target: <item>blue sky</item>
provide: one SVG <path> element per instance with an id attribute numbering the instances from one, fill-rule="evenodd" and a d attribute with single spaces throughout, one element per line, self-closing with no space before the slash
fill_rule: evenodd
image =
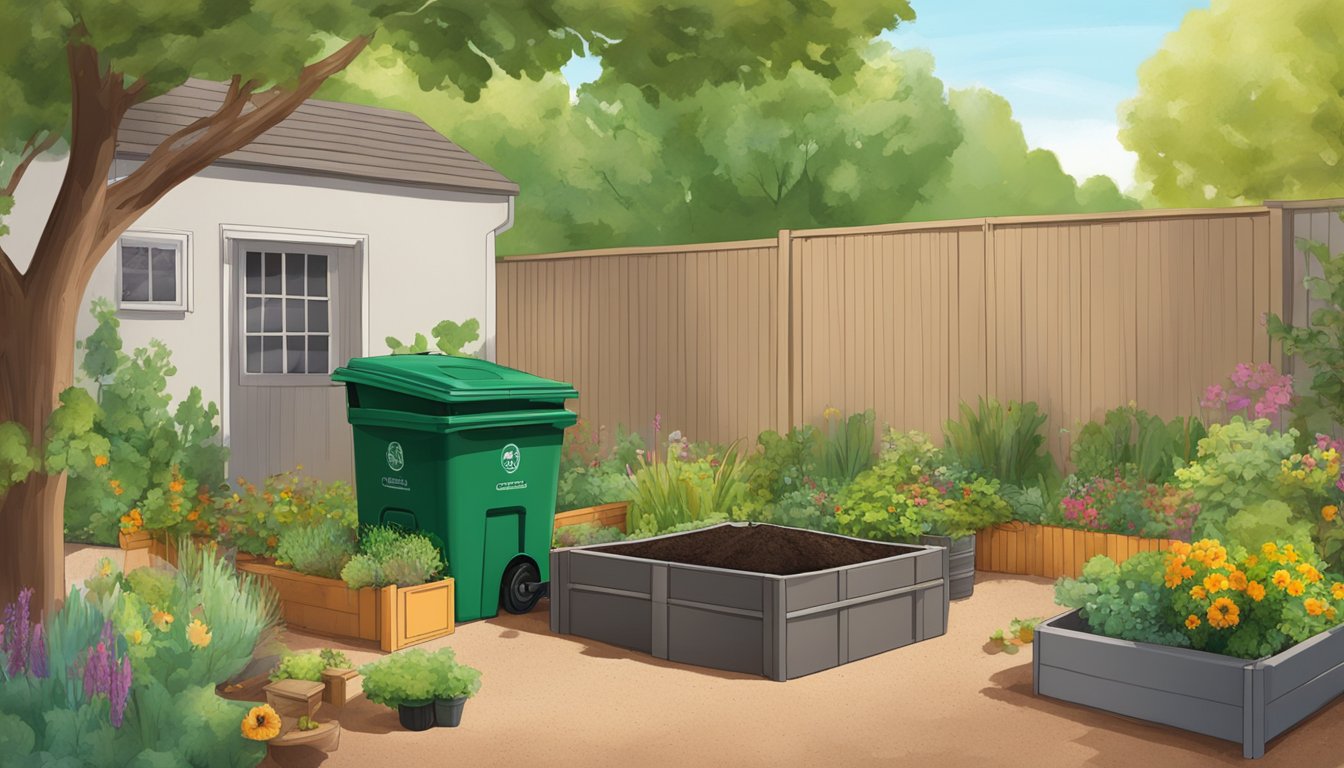
<path id="1" fill-rule="evenodd" d="M 1065 170 L 1081 178 L 1101 172 L 1113 176 L 1123 189 L 1133 184 L 1133 155 L 1124 151 L 1116 138 L 1116 107 L 1137 92 L 1137 66 L 1161 47 L 1163 36 L 1177 28 L 1188 10 L 1208 7 L 1209 0 L 1023 0 L 1015 3 L 992 0 L 913 0 L 918 20 L 883 36 L 899 48 L 925 48 L 935 54 L 937 75 L 950 87 L 984 86 L 1008 98 L 1030 144 L 1055 150 Z M 597 76 L 595 62 L 575 59 L 564 71 L 574 87 Z"/>

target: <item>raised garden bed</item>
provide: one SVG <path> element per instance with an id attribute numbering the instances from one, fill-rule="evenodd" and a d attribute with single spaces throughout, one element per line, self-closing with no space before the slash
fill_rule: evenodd
<path id="1" fill-rule="evenodd" d="M 1155 539 L 1053 526 L 1046 526 L 1015 521 L 1010 523 L 982 529 L 976 537 L 975 566 L 976 570 L 1054 578 L 1065 576 L 1077 579 L 1088 559 L 1103 554 L 1118 563 L 1141 551 L 1166 551 L 1174 543 L 1174 539 Z"/>
<path id="2" fill-rule="evenodd" d="M 238 562 L 238 570 L 265 577 L 279 594 L 284 622 L 292 627 L 330 636 L 376 642 L 382 650 L 389 652 L 454 633 L 454 581 L 450 578 L 418 586 L 351 589 L 341 580 L 303 574 L 262 561 Z"/>
<path id="3" fill-rule="evenodd" d="M 551 553 L 551 631 L 612 643 L 673 661 L 764 676 L 781 682 L 943 634 L 946 630 L 948 606 L 948 551 L 938 547 L 889 544 L 766 524 L 726 523 L 699 530 L 628 542 L 556 550 Z"/>
<path id="4" fill-rule="evenodd" d="M 1271 657 L 1248 660 L 1200 651 L 1119 640 L 1093 634 L 1075 610 L 1039 624 L 1035 630 L 1033 666 L 1034 690 L 1038 694 L 1241 743 L 1245 758 L 1263 757 L 1266 742 L 1295 726 L 1344 692 L 1344 625 L 1324 632 Z"/>
<path id="5" fill-rule="evenodd" d="M 618 502 L 577 509 L 556 513 L 554 527 L 558 528 L 587 523 L 594 523 L 601 526 L 614 527 L 624 532 L 626 525 L 628 502 Z"/>

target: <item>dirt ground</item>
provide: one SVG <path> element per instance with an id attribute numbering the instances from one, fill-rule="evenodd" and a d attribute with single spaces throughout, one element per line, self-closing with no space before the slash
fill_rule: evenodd
<path id="1" fill-rule="evenodd" d="M 337 719 L 344 728 L 338 750 L 326 755 L 294 748 L 265 761 L 272 768 L 462 764 L 474 766 L 770 766 L 1098 766 L 1102 767 L 1248 765 L 1306 768 L 1344 765 L 1337 734 L 1344 711 L 1344 698 L 1270 744 L 1263 761 L 1243 762 L 1240 745 L 1037 697 L 1032 694 L 1030 649 L 1015 655 L 984 653 L 987 636 L 1016 617 L 1053 615 L 1052 588 L 1046 579 L 980 574 L 973 597 L 952 603 L 948 635 L 786 683 L 667 662 L 585 639 L 550 634 L 545 600 L 530 615 L 501 617 L 461 625 L 453 635 L 423 647 L 453 646 L 460 660 L 483 670 L 483 690 L 467 704 L 461 726 L 415 733 L 401 730 L 395 712 L 359 698 L 342 708 L 323 705 L 318 720 Z M 341 648 L 358 664 L 379 657 L 375 650 L 290 631 L 285 642 L 294 649 Z"/>

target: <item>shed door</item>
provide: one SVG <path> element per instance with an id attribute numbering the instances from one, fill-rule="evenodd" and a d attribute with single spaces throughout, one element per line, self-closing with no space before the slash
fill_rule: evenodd
<path id="1" fill-rule="evenodd" d="M 303 474 L 326 480 L 351 480 L 353 476 L 352 438 L 345 411 L 344 387 L 331 382 L 330 372 L 361 352 L 361 254 L 349 247 L 235 240 L 233 250 L 235 315 L 231 337 L 230 475 L 259 483 L 264 477 L 303 465 Z"/>

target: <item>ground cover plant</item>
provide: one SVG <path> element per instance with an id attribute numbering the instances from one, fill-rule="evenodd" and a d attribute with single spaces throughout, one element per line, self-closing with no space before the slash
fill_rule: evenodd
<path id="1" fill-rule="evenodd" d="M 645 446 L 641 437 L 636 433 L 617 428 L 611 448 L 603 450 L 604 429 L 594 430 L 590 422 L 581 419 L 565 431 L 557 490 L 557 511 L 561 511 L 629 500 L 635 491 L 629 480 L 630 468 L 637 465 L 639 457 Z"/>
<path id="2" fill-rule="evenodd" d="M 41 623 L 33 623 L 28 591 L 4 610 L 0 635 L 0 751 L 6 766 L 71 765 L 187 765 L 252 766 L 265 757 L 265 744 L 245 738 L 250 705 L 218 698 L 214 687 L 237 674 L 265 646 L 279 621 L 278 607 L 270 589 L 250 577 L 240 577 L 225 561 L 187 545 L 178 551 L 179 568 L 121 573 L 106 559 L 95 576 L 69 594 L 62 606 Z"/>
<path id="3" fill-rule="evenodd" d="M 443 560 L 441 548 L 426 534 L 406 532 L 395 526 L 380 525 L 365 527 L 360 534 L 358 552 L 348 559 L 339 572 L 339 576 L 351 590 L 369 587 L 379 588 L 391 585 L 406 587 L 427 583 L 442 574 L 448 574 L 449 565 Z"/>
<path id="4" fill-rule="evenodd" d="M 344 482 L 327 483 L 302 475 L 302 464 L 294 470 L 266 477 L 260 489 L 245 478 L 237 478 L 238 490 L 220 494 L 209 513 L 195 519 L 193 531 L 199 535 L 216 538 L 225 545 L 236 547 L 238 551 L 262 557 L 277 558 L 282 534 L 311 527 L 322 527 L 333 537 L 337 537 L 336 528 L 353 532 L 357 524 L 357 508 L 353 489 Z"/>

